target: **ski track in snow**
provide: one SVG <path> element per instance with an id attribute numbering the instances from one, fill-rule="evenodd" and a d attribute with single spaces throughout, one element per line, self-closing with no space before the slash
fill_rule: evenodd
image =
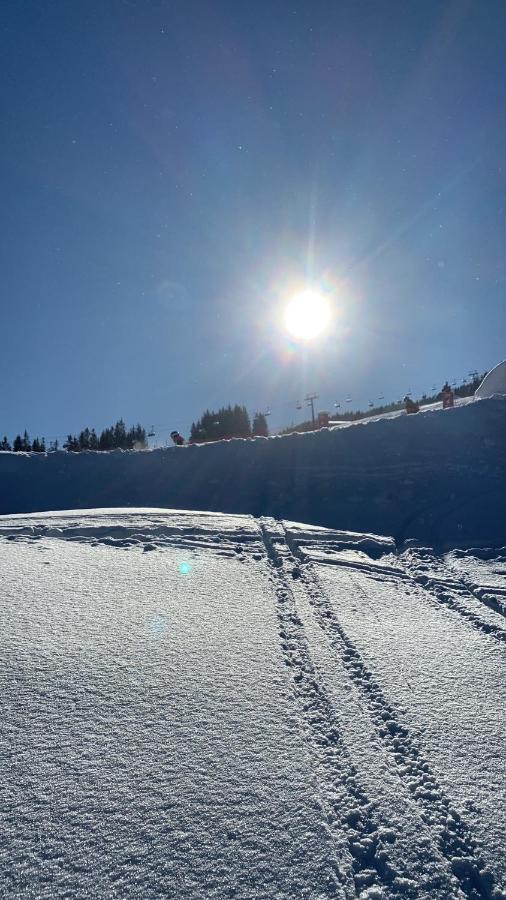
<path id="1" fill-rule="evenodd" d="M 128 897 L 355 898 L 506 898 L 504 713 L 506 557 L 504 550 L 454 551 L 441 556 L 422 546 L 398 550 L 392 539 L 251 517 L 177 511 L 108 509 L 0 517 L 1 718 L 0 723 L 0 810 L 4 833 L 0 853 L 0 894 L 9 897 Z"/>

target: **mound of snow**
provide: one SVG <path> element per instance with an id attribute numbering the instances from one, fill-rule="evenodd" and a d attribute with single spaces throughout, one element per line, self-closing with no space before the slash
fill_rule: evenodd
<path id="1" fill-rule="evenodd" d="M 31 512 L 53 509 L 140 506 L 213 510 L 228 513 L 265 515 L 350 531 L 392 535 L 398 542 L 411 538 L 442 547 L 480 545 L 497 546 L 504 541 L 506 430 L 506 399 L 496 398 L 451 408 L 315 432 L 268 439 L 242 440 L 159 450 L 77 454 L 62 452 L 45 455 L 0 453 L 0 514 Z"/>
<path id="2" fill-rule="evenodd" d="M 475 393 L 475 397 L 482 399 L 489 398 L 495 395 L 506 395 L 506 361 L 503 361 L 491 370 L 485 377 Z"/>

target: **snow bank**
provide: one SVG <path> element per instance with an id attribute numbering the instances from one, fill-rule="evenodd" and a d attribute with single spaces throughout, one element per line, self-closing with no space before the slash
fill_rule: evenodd
<path id="1" fill-rule="evenodd" d="M 476 391 L 475 396 L 481 399 L 489 398 L 495 395 L 506 395 L 506 361 L 503 361 L 492 369 L 485 377 Z"/>
<path id="2" fill-rule="evenodd" d="M 393 535 L 398 542 L 411 537 L 434 546 L 496 546 L 505 540 L 504 510 L 506 506 L 506 399 L 496 397 L 449 410 L 427 412 L 338 429 L 268 439 L 242 440 L 205 445 L 149 451 L 40 455 L 0 453 L 0 514 L 74 508 L 148 506 L 266 515 L 346 530 Z"/>

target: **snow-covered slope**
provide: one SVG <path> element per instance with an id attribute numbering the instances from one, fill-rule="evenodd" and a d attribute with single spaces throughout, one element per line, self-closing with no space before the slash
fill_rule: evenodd
<path id="1" fill-rule="evenodd" d="M 482 399 L 491 397 L 495 395 L 506 395 L 506 361 L 503 361 L 492 369 L 485 377 L 476 392 L 476 397 Z"/>
<path id="2" fill-rule="evenodd" d="M 504 748 L 506 551 L 453 552 L 440 557 L 420 548 L 398 553 L 392 539 L 239 516 L 147 510 L 113 509 L 0 518 L 1 821 L 0 878 L 4 897 L 249 898 L 392 898 L 401 896 L 439 900 L 505 896 L 506 861 L 504 856 L 506 759 Z"/>
<path id="3" fill-rule="evenodd" d="M 227 442 L 157 451 L 35 455 L 0 453 L 0 513 L 101 506 L 145 506 L 211 510 L 286 518 L 325 526 L 393 535 L 399 541 L 412 537 L 437 546 L 496 545 L 504 540 L 504 510 L 506 506 L 506 399 L 495 398 L 472 403 L 450 410 L 439 410 L 307 434 L 298 434 L 280 438 Z"/>

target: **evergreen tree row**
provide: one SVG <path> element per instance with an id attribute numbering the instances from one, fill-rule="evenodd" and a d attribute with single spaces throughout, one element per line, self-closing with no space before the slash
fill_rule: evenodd
<path id="1" fill-rule="evenodd" d="M 196 422 L 192 423 L 190 435 L 190 443 L 200 443 L 230 438 L 248 438 L 254 436 L 268 436 L 268 429 L 265 415 L 259 412 L 255 415 L 252 426 L 246 407 L 237 405 L 233 407 L 229 405 L 214 411 L 206 410 L 200 419 Z"/>
<path id="2" fill-rule="evenodd" d="M 237 405 L 233 407 L 229 405 L 216 411 L 206 410 L 202 416 L 196 423 L 192 423 L 190 435 L 190 442 L 202 442 L 234 437 L 241 438 L 251 437 L 252 433 L 250 418 L 245 407 Z"/>
<path id="3" fill-rule="evenodd" d="M 5 435 L 0 443 L 0 451 L 8 451 L 13 450 L 16 452 L 46 452 L 45 439 L 43 438 L 39 439 L 38 437 L 31 441 L 26 430 L 25 429 L 24 436 L 17 435 L 12 446 Z"/>
<path id="4" fill-rule="evenodd" d="M 139 424 L 127 430 L 124 422 L 121 418 L 115 425 L 104 429 L 98 437 L 94 429 L 85 428 L 78 436 L 69 434 L 63 445 L 64 449 L 74 452 L 85 450 L 93 450 L 102 451 L 116 449 L 142 449 L 147 447 L 146 430 Z M 35 438 L 32 442 L 26 430 L 23 436 L 17 435 L 11 447 L 6 435 L 0 443 L 0 450 L 4 451 L 25 452 L 46 452 L 45 439 Z M 56 439 L 49 444 L 49 452 L 59 450 L 59 443 Z"/>
<path id="5" fill-rule="evenodd" d="M 86 428 L 80 432 L 79 436 L 69 434 L 63 446 L 67 451 L 78 452 L 85 450 L 93 450 L 104 451 L 116 449 L 142 449 L 147 447 L 146 430 L 139 424 L 132 427 L 127 431 L 124 421 L 120 418 L 115 425 L 104 429 L 98 437 L 94 429 Z"/>

